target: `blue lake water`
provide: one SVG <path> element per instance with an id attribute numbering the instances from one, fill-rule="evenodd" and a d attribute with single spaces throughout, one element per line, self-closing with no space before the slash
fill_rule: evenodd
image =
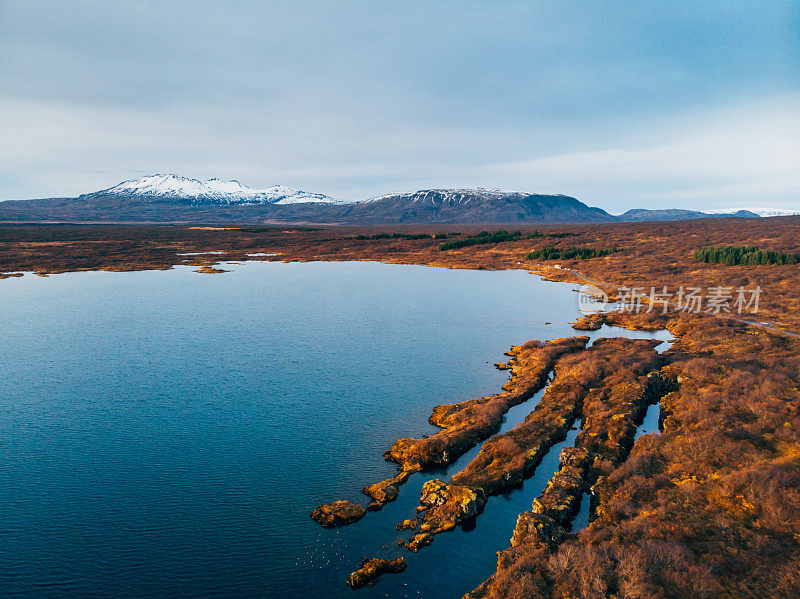
<path id="1" fill-rule="evenodd" d="M 575 436 L 553 449 L 523 488 L 491 500 L 474 528 L 440 535 L 417 555 L 398 548 L 395 524 L 413 514 L 423 482 L 449 473 L 416 475 L 402 488 L 400 499 L 348 528 L 324 530 L 307 516 L 317 504 L 345 498 L 367 504 L 359 489 L 396 472 L 381 456 L 396 438 L 433 432 L 427 419 L 433 406 L 496 392 L 508 376 L 491 367 L 513 343 L 575 335 L 567 323 L 577 316 L 574 285 L 543 282 L 524 271 L 468 271 L 367 263 L 293 263 L 247 262 L 222 275 L 200 275 L 187 268 L 129 273 L 73 273 L 42 278 L 31 276 L 0 281 L 0 359 L 4 372 L 0 398 L 0 588 L 4 597 L 453 597 L 460 597 L 493 573 L 497 551 L 506 548 L 518 513 L 528 508 L 557 467 L 558 451 Z M 383 576 L 376 586 L 352 592 L 343 582 L 362 557 L 407 555 L 410 567 L 402 574 Z M 535 400 L 510 411 L 503 429 L 510 428 L 530 411 Z M 477 447 L 449 468 L 454 473 L 477 453 Z M 613 334 L 648 336 L 617 329 Z"/>

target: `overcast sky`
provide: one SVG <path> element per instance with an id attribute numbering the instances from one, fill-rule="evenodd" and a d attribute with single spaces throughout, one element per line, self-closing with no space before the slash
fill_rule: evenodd
<path id="1" fill-rule="evenodd" d="M 800 209 L 800 1 L 651 2 L 455 1 L 134 1 L 0 0 L 0 199 L 78 195 L 152 172 L 171 172 L 195 178 L 231 178 L 255 188 L 279 183 L 352 201 L 384 193 L 438 187 L 484 187 L 567 194 L 617 213 L 631 207 L 771 207 Z"/>

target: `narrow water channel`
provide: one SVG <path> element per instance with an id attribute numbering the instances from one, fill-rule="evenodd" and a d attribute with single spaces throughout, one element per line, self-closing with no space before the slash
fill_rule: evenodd
<path id="1" fill-rule="evenodd" d="M 315 505 L 343 497 L 367 504 L 360 488 L 395 472 L 381 457 L 396 437 L 422 435 L 432 429 L 427 420 L 433 406 L 497 392 L 506 376 L 490 367 L 512 343 L 575 335 L 568 322 L 577 316 L 572 285 L 544 282 L 522 271 L 488 272 L 363 263 L 251 263 L 225 266 L 226 274 L 209 276 L 181 266 L 170 271 L 72 273 L 43 278 L 28 276 L 0 281 L 3 341 L 0 354 L 6 373 L 0 399 L 0 492 L 10 500 L 0 503 L 0 544 L 5 552 L 0 584 L 5 597 L 91 598 L 160 596 L 352 598 L 344 581 L 363 556 L 398 553 L 396 523 L 414 513 L 422 483 L 435 477 L 446 479 L 476 456 L 476 447 L 445 472 L 412 476 L 397 501 L 348 528 L 324 530 L 308 517 Z M 358 592 L 360 598 L 460 597 L 493 573 L 497 551 L 506 548 L 519 512 L 527 510 L 557 468 L 560 449 L 574 442 L 576 430 L 550 451 L 531 479 L 509 494 L 492 498 L 473 529 L 444 534 L 409 560 L 409 570 Z M 502 430 L 512 428 L 533 408 L 540 395 L 508 413 Z"/>

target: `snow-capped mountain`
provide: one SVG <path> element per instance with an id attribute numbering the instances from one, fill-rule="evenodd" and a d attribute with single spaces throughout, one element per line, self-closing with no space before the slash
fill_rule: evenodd
<path id="1" fill-rule="evenodd" d="M 234 180 L 226 181 L 214 178 L 204 181 L 171 174 L 153 174 L 136 179 L 128 180 L 110 188 L 81 196 L 87 198 L 105 196 L 114 196 L 130 198 L 154 200 L 176 200 L 182 203 L 197 204 L 234 205 L 317 203 L 336 204 L 343 202 L 322 194 L 317 194 L 278 185 L 263 189 L 252 189 Z"/>
<path id="2" fill-rule="evenodd" d="M 269 223 L 309 223 L 347 225 L 383 225 L 432 223 L 447 224 L 533 224 L 608 223 L 634 221 L 672 221 L 717 217 L 758 218 L 758 213 L 742 210 L 723 214 L 676 209 L 633 209 L 621 215 L 613 215 L 599 208 L 588 206 L 574 197 L 558 194 L 542 194 L 481 188 L 431 189 L 385 195 L 358 202 L 343 202 L 321 194 L 314 194 L 282 186 L 259 189 L 251 189 L 237 182 L 212 179 L 205 181 L 166 174 L 157 174 L 126 181 L 108 189 L 71 198 L 57 198 L 0 202 L 0 220 L 20 221 L 59 220 L 67 222 L 98 221 L 128 222 Z M 779 209 L 764 209 L 761 214 L 784 212 Z"/>
<path id="3" fill-rule="evenodd" d="M 349 219 L 360 217 L 366 222 L 406 223 L 421 222 L 462 223 L 512 223 L 521 222 L 544 223 L 571 222 L 613 222 L 616 218 L 598 208 L 592 208 L 569 196 L 536 194 L 525 192 L 478 188 L 474 189 L 431 189 L 407 193 L 391 194 L 370 199 L 355 206 L 345 217 Z"/>
<path id="4" fill-rule="evenodd" d="M 423 190 L 407 193 L 394 193 L 382 195 L 365 200 L 365 202 L 376 202 L 392 198 L 403 198 L 411 204 L 431 202 L 436 203 L 444 203 L 452 205 L 466 204 L 480 200 L 495 200 L 518 195 L 532 195 L 527 193 L 495 189 L 475 188 L 463 188 L 459 189 L 439 189 Z"/>
<path id="5" fill-rule="evenodd" d="M 328 197 L 283 187 L 255 190 L 246 187 L 235 181 L 202 181 L 170 175 L 151 175 L 119 184 L 111 188 L 64 201 L 65 218 L 74 219 L 163 222 L 284 222 L 367 225 L 438 223 L 470 223 L 477 224 L 615 222 L 615 217 L 598 208 L 592 208 L 570 196 L 537 194 L 493 189 L 437 189 L 395 194 L 360 202 L 339 202 Z M 0 217 L 4 207 L 0 205 Z"/>
<path id="6" fill-rule="evenodd" d="M 743 209 L 754 213 L 762 217 L 787 216 L 800 215 L 800 210 L 796 209 L 773 208 L 754 207 L 756 208 L 745 208 Z M 722 209 L 714 209 L 707 211 L 713 213 L 724 212 L 728 212 L 728 210 Z"/>

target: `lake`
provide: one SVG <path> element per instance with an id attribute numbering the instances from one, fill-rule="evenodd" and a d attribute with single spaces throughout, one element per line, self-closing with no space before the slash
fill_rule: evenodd
<path id="1" fill-rule="evenodd" d="M 396 438 L 433 432 L 427 420 L 433 407 L 496 392 L 509 376 L 492 367 L 513 343 L 575 335 L 567 323 L 578 316 L 574 285 L 545 282 L 523 271 L 472 271 L 367 263 L 303 263 L 246 262 L 221 275 L 200 275 L 183 266 L 169 271 L 71 273 L 42 278 L 29 275 L 0 281 L 3 383 L 0 393 L 0 586 L 5 597 L 391 597 L 460 597 L 493 573 L 497 551 L 507 547 L 518 513 L 528 508 L 557 466 L 557 451 L 575 436 L 556 447 L 521 489 L 491 500 L 474 528 L 437 536 L 432 545 L 413 555 L 396 546 L 396 523 L 413 515 L 423 482 L 448 473 L 414 474 L 396 502 L 348 527 L 327 531 L 308 518 L 315 505 L 343 498 L 367 504 L 360 489 L 397 471 L 381 457 Z M 352 592 L 343 582 L 363 557 L 406 555 L 410 565 L 404 573 L 384 575 L 375 586 Z M 535 399 L 509 413 L 504 430 L 525 418 Z M 476 448 L 450 467 L 451 475 L 477 453 Z M 659 336 L 617 330 L 627 336 Z"/>

